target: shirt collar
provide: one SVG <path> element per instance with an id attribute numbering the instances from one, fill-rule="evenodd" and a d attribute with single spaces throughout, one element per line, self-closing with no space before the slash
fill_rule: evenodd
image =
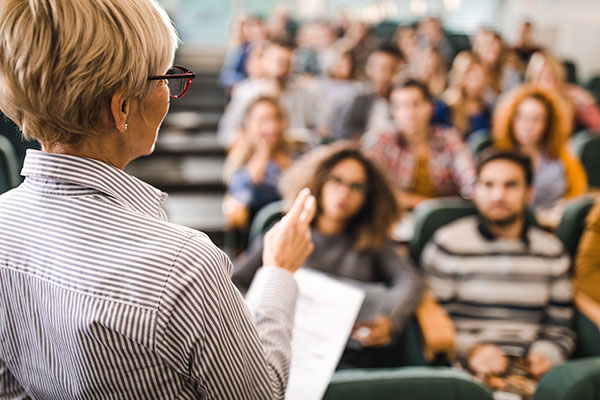
<path id="1" fill-rule="evenodd" d="M 21 174 L 26 177 L 76 185 L 85 188 L 93 189 L 112 197 L 127 208 L 155 218 L 165 214 L 161 207 L 167 197 L 167 194 L 117 168 L 97 160 L 76 156 L 48 153 L 37 150 L 28 149 Z"/>
<path id="2" fill-rule="evenodd" d="M 483 218 L 480 214 L 477 214 L 478 222 L 478 229 L 480 233 L 486 240 L 493 241 L 499 239 L 488 227 Z M 523 229 L 520 235 L 520 239 L 528 248 L 529 244 L 528 231 L 531 226 L 531 222 L 526 215 L 524 223 Z"/>

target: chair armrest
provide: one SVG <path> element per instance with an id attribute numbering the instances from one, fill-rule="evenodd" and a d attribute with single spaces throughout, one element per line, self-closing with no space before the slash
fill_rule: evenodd
<path id="1" fill-rule="evenodd" d="M 421 331 L 423 337 L 424 355 L 427 360 L 431 361 L 438 353 L 446 353 L 450 358 L 454 356 L 455 348 L 455 328 L 453 323 L 447 313 L 436 301 L 430 294 L 426 293 L 416 311 L 416 315 Z"/>
<path id="2" fill-rule="evenodd" d="M 599 303 L 582 292 L 578 291 L 575 295 L 575 303 L 580 312 L 583 314 L 600 329 L 600 303 Z"/>

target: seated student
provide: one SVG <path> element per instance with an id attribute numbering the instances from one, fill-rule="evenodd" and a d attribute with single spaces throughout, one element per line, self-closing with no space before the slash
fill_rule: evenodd
<path id="1" fill-rule="evenodd" d="M 535 83 L 549 90 L 555 90 L 561 95 L 574 114 L 574 125 L 575 131 L 588 128 L 600 132 L 600 109 L 592 94 L 580 86 L 566 82 L 566 74 L 564 65 L 550 54 L 546 52 L 536 52 L 531 58 L 527 66 L 525 74 L 526 82 Z"/>
<path id="2" fill-rule="evenodd" d="M 439 48 L 428 45 L 426 46 L 418 46 L 415 52 L 413 63 L 406 72 L 410 78 L 417 79 L 426 83 L 430 92 L 433 97 L 438 97 L 444 92 L 447 86 L 447 73 L 448 71 L 446 62 Z"/>
<path id="3" fill-rule="evenodd" d="M 365 325 L 371 330 L 367 336 L 359 336 L 358 329 L 364 325 L 356 327 L 353 337 L 367 347 L 364 351 L 347 350 L 342 362 L 348 365 L 359 367 L 394 365 L 392 353 L 370 348 L 389 344 L 395 336 L 401 333 L 407 320 L 420 301 L 421 285 L 419 277 L 407 258 L 398 254 L 389 239 L 390 228 L 399 213 L 393 194 L 385 177 L 355 146 L 342 142 L 320 147 L 306 154 L 287 172 L 280 182 L 285 200 L 291 200 L 303 186 L 309 187 L 317 200 L 317 213 L 311 228 L 314 251 L 307 259 L 305 266 L 336 276 L 361 282 L 381 282 L 389 286 L 389 292 L 395 299 L 384 307 L 387 311 Z M 234 265 L 233 282 L 243 293 L 249 286 L 255 273 L 261 264 L 262 243 L 257 243 Z"/>
<path id="4" fill-rule="evenodd" d="M 368 80 L 357 91 L 354 95 L 337 104 L 333 112 L 332 136 L 337 139 L 358 139 L 367 131 L 378 131 L 391 128 L 392 123 L 390 117 L 389 98 L 394 78 L 398 72 L 401 60 L 398 50 L 394 46 L 382 45 L 371 53 L 368 58 L 365 70 Z"/>
<path id="5" fill-rule="evenodd" d="M 559 199 L 574 197 L 585 193 L 587 189 L 587 179 L 583 167 L 578 159 L 571 154 L 567 146 L 567 141 L 570 131 L 570 124 L 563 104 L 555 93 L 534 85 L 523 85 L 504 96 L 496 108 L 493 121 L 493 145 L 499 149 L 517 149 L 530 157 L 533 163 L 535 196 L 533 202 L 534 207 L 554 205 Z"/>
<path id="6" fill-rule="evenodd" d="M 575 285 L 578 290 L 598 302 L 600 302 L 600 203 L 596 203 L 590 211 L 586 220 L 586 226 L 579 243 L 575 260 Z"/>
<path id="7" fill-rule="evenodd" d="M 450 87 L 440 96 L 445 106 L 439 107 L 433 119 L 455 127 L 467 138 L 471 133 L 481 130 L 489 130 L 491 126 L 491 106 L 484 97 L 484 90 L 487 85 L 487 73 L 482 63 L 476 60 L 470 52 L 463 51 L 455 57 L 450 74 Z"/>
<path id="8" fill-rule="evenodd" d="M 569 323 L 573 314 L 571 277 L 569 272 L 570 260 L 558 238 L 528 222 L 525 211 L 533 195 L 531 162 L 525 155 L 508 151 L 487 153 L 478 163 L 477 180 L 473 193 L 473 199 L 479 215 L 465 217 L 439 229 L 423 251 L 422 261 L 429 290 L 448 312 L 456 327 L 456 356 L 478 376 L 500 375 L 508 368 L 507 356 L 526 359 L 529 373 L 537 379 L 554 366 L 563 362 L 574 349 L 574 334 Z"/>
<path id="9" fill-rule="evenodd" d="M 472 38 L 472 51 L 475 58 L 480 61 L 486 70 L 488 77 L 488 85 L 485 90 L 484 95 L 489 103 L 494 103 L 499 95 L 518 86 L 522 81 L 520 71 L 522 67 L 518 58 L 505 44 L 500 34 L 489 29 L 483 28 Z"/>
<path id="10" fill-rule="evenodd" d="M 285 129 L 286 119 L 277 99 L 269 97 L 259 97 L 252 102 L 247 110 L 241 134 L 228 155 L 225 164 L 225 180 L 228 186 L 227 194 L 224 201 L 223 208 L 229 227 L 246 228 L 257 211 L 266 204 L 280 199 L 277 186 L 281 173 L 291 165 L 294 150 L 291 143 L 285 138 Z"/>
<path id="11" fill-rule="evenodd" d="M 469 150 L 458 132 L 451 127 L 431 124 L 432 110 L 432 99 L 426 86 L 419 81 L 409 80 L 393 87 L 391 95 L 391 108 L 396 131 L 380 133 L 372 132 L 365 135 L 363 145 L 367 154 L 380 162 L 391 175 L 397 189 L 401 192 L 400 199 L 402 208 L 412 209 L 421 201 L 429 198 L 443 196 L 469 196 L 474 180 L 474 164 Z"/>

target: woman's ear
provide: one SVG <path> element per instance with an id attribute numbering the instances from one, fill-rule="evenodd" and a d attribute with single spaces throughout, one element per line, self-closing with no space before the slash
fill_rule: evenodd
<path id="1" fill-rule="evenodd" d="M 114 123 L 115 128 L 119 131 L 123 133 L 127 130 L 127 120 L 130 108 L 130 101 L 126 94 L 125 89 L 120 89 L 111 97 L 110 108 L 110 115 Z"/>

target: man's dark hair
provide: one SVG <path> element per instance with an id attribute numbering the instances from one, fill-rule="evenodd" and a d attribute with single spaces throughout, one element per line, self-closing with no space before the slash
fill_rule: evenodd
<path id="1" fill-rule="evenodd" d="M 390 56 L 398 60 L 400 60 L 402 57 L 401 53 L 395 45 L 391 43 L 385 43 L 381 44 L 374 49 L 371 53 L 371 54 L 380 53 Z"/>
<path id="2" fill-rule="evenodd" d="M 477 178 L 479 178 L 480 173 L 485 165 L 493 161 L 500 160 L 504 160 L 509 161 L 519 166 L 523 172 L 527 186 L 531 187 L 533 180 L 533 169 L 531 159 L 526 155 L 520 152 L 512 150 L 504 150 L 486 149 L 477 159 L 476 171 L 477 173 Z"/>
<path id="3" fill-rule="evenodd" d="M 291 40 L 286 37 L 277 37 L 273 38 L 268 41 L 266 46 L 267 48 L 271 46 L 280 47 L 293 51 L 295 50 L 295 43 Z"/>
<path id="4" fill-rule="evenodd" d="M 395 84 L 392 88 L 391 93 L 397 90 L 406 89 L 410 89 L 414 88 L 420 91 L 424 99 L 429 102 L 433 102 L 433 97 L 427 85 L 423 82 L 419 80 L 411 78 Z"/>

